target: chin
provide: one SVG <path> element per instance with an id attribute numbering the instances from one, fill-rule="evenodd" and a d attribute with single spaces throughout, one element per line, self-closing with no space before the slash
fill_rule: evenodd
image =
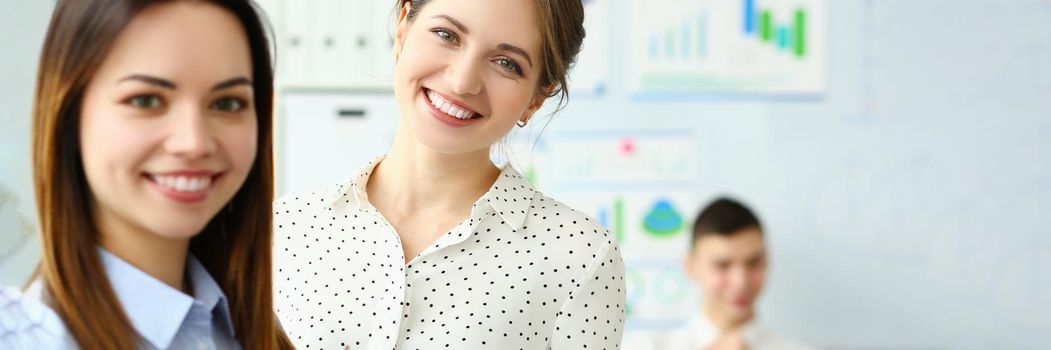
<path id="1" fill-rule="evenodd" d="M 417 138 L 418 142 L 431 150 L 438 153 L 448 155 L 457 155 L 471 153 L 480 150 L 481 148 L 466 144 L 461 140 L 452 140 L 439 137 L 435 137 L 435 135 L 418 135 Z"/>
<path id="2" fill-rule="evenodd" d="M 729 307 L 731 317 L 739 320 L 746 318 L 754 314 L 752 306 L 746 307 L 741 307 L 734 305 Z"/>
<path id="3" fill-rule="evenodd" d="M 196 223 L 187 223 L 186 221 L 178 222 L 173 220 L 172 222 L 162 223 L 155 223 L 157 224 L 147 226 L 152 233 L 166 239 L 173 240 L 187 240 L 191 239 L 202 232 L 206 226 L 208 222 Z"/>
<path id="4" fill-rule="evenodd" d="M 466 154 L 481 151 L 488 151 L 490 144 L 475 142 L 475 140 L 466 139 L 463 137 L 455 137 L 455 135 L 444 135 L 436 130 L 422 130 L 418 128 L 414 130 L 416 141 L 420 144 L 435 152 L 448 155 L 453 155 Z"/>

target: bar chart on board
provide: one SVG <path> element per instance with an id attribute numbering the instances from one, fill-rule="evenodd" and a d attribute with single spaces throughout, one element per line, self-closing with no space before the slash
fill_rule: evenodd
<path id="1" fill-rule="evenodd" d="M 649 1 L 634 1 L 632 10 L 643 15 L 634 17 L 629 45 L 630 58 L 627 81 L 630 92 L 637 97 L 689 97 L 702 95 L 749 94 L 792 96 L 818 96 L 825 90 L 823 0 L 653 0 Z"/>

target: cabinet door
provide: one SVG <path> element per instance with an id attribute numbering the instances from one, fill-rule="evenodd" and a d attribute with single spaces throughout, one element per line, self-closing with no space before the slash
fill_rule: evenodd
<path id="1" fill-rule="evenodd" d="M 273 6 L 281 11 L 272 14 L 277 23 L 279 58 L 279 81 L 283 87 L 298 89 L 342 89 L 376 91 L 389 90 L 393 75 L 393 48 L 390 30 L 393 25 L 391 17 L 394 2 L 373 0 L 313 0 L 307 1 L 285 0 L 269 0 L 280 4 Z"/>
<path id="2" fill-rule="evenodd" d="M 354 174 L 375 157 L 384 153 L 390 147 L 398 121 L 398 115 L 393 96 L 384 94 L 358 94 L 302 93 L 298 92 L 283 95 L 285 102 L 282 107 L 284 139 L 278 152 L 281 168 L 278 194 L 314 189 L 342 182 Z"/>
<path id="3" fill-rule="evenodd" d="M 274 21 L 277 25 L 276 43 L 278 51 L 278 67 L 277 77 L 284 85 L 295 86 L 310 85 L 312 77 L 314 64 L 311 59 L 316 48 L 311 39 L 312 35 L 310 23 L 312 11 L 316 1 L 309 1 L 283 0 L 275 8 L 281 10 L 273 14 Z"/>

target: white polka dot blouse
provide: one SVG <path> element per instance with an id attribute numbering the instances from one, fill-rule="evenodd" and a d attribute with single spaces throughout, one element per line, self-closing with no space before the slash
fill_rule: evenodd
<path id="1" fill-rule="evenodd" d="M 625 318 L 625 285 L 623 260 L 614 237 L 593 219 L 536 191 L 521 174 L 507 164 L 491 189 L 473 205 L 470 216 L 406 264 L 398 233 L 368 201 L 364 189 L 378 159 L 345 184 L 314 192 L 286 195 L 275 202 L 274 304 L 282 326 L 298 349 L 619 349 Z"/>

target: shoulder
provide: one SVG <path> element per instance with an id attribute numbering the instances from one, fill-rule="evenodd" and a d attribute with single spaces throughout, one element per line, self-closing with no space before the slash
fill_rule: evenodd
<path id="1" fill-rule="evenodd" d="M 295 192 L 284 195 L 276 199 L 274 203 L 275 216 L 279 216 L 285 214 L 291 214 L 295 212 L 301 212 L 304 210 L 317 209 L 322 208 L 336 201 L 336 197 L 343 191 L 345 185 L 338 184 L 328 186 L 311 190 Z"/>
<path id="2" fill-rule="evenodd" d="M 756 326 L 748 335 L 748 341 L 758 350 L 768 349 L 783 350 L 812 350 L 813 348 L 798 342 L 793 339 L 785 337 L 762 326 Z"/>
<path id="3" fill-rule="evenodd" d="M 291 193 L 280 197 L 274 202 L 273 209 L 274 243 L 279 244 L 298 235 L 292 233 L 307 233 L 311 226 L 323 219 L 331 216 L 333 205 L 337 202 L 344 187 L 340 185 L 333 185 L 314 190 Z"/>
<path id="4" fill-rule="evenodd" d="M 0 289 L 0 348 L 7 349 L 71 349 L 75 347 L 60 317 L 36 295 L 31 292 L 24 293 L 16 288 L 4 287 Z"/>
<path id="5" fill-rule="evenodd" d="M 527 234 L 564 250 L 569 254 L 577 257 L 576 262 L 598 261 L 602 258 L 620 260 L 620 254 L 616 237 L 598 221 L 590 216 L 540 192 L 536 192 L 528 210 L 524 228 Z"/>
<path id="6" fill-rule="evenodd" d="M 586 242 L 599 245 L 616 245 L 616 239 L 612 233 L 597 220 L 582 212 L 556 199 L 547 196 L 540 192 L 536 192 L 536 196 L 533 199 L 526 220 L 526 224 L 544 228 L 544 231 L 571 234 L 575 237 L 579 235 Z"/>
<path id="7" fill-rule="evenodd" d="M 345 195 L 347 187 L 343 185 L 333 185 L 310 191 L 297 192 L 285 195 L 277 199 L 274 204 L 272 250 L 272 265 L 275 275 L 275 281 L 279 278 L 302 278 L 302 275 L 294 272 L 329 256 L 327 244 L 337 237 L 345 225 L 349 226 L 347 219 L 356 220 L 358 214 L 353 210 L 348 210 L 351 206 L 342 201 L 347 200 L 352 202 L 350 193 Z M 280 290 L 288 283 L 275 283 L 275 289 Z"/>
<path id="8" fill-rule="evenodd" d="M 357 205 L 357 196 L 363 194 L 363 189 L 375 167 L 384 157 L 380 157 L 368 163 L 357 173 L 348 177 L 341 183 L 304 191 L 297 191 L 281 196 L 274 201 L 275 220 L 281 217 L 305 213 L 320 212 L 347 205 Z"/>

